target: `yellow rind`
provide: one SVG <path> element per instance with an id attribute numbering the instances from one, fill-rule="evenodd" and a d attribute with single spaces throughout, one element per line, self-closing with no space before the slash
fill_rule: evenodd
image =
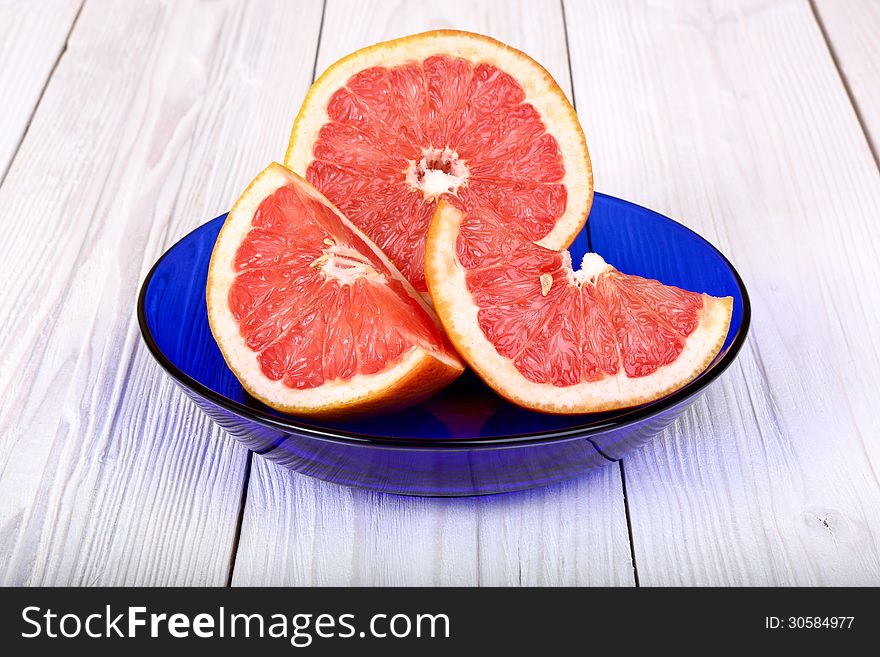
<path id="1" fill-rule="evenodd" d="M 406 61 L 423 60 L 428 56 L 443 53 L 489 63 L 508 73 L 522 85 L 527 99 L 539 112 L 549 133 L 555 137 L 562 151 L 566 175 L 563 181 L 568 195 L 566 209 L 552 230 L 538 243 L 553 249 L 567 248 L 580 232 L 588 218 L 593 198 L 593 175 L 585 136 L 574 109 L 563 91 L 545 68 L 525 53 L 488 36 L 458 30 L 434 30 L 378 43 L 353 52 L 334 63 L 316 80 L 308 92 L 294 122 L 285 158 L 285 166 L 305 178 L 319 129 L 329 120 L 325 110 L 330 97 L 356 73 L 372 66 L 390 67 Z"/>
<path id="2" fill-rule="evenodd" d="M 209 325 L 226 363 L 250 395 L 271 407 L 290 414 L 324 418 L 351 418 L 401 409 L 428 398 L 457 378 L 465 367 L 450 346 L 447 353 L 439 353 L 415 346 L 381 372 L 371 375 L 358 374 L 349 379 L 326 382 L 317 388 L 298 390 L 285 386 L 281 381 L 272 381 L 262 374 L 254 352 L 245 345 L 228 305 L 228 294 L 234 275 L 232 260 L 242 238 L 249 231 L 255 209 L 264 198 L 286 184 L 297 183 L 309 193 L 334 209 L 342 222 L 364 239 L 366 245 L 373 250 L 421 307 L 436 321 L 436 316 L 430 307 L 375 245 L 322 195 L 303 179 L 279 164 L 273 162 L 253 180 L 233 206 L 219 234 L 213 250 L 207 278 L 206 295 Z"/>
<path id="3" fill-rule="evenodd" d="M 677 360 L 645 377 L 629 378 L 622 372 L 596 382 L 585 382 L 569 386 L 535 383 L 525 378 L 508 358 L 502 357 L 484 335 L 477 321 L 477 308 L 466 285 L 464 270 L 456 255 L 455 246 L 464 214 L 448 203 L 441 202 L 435 211 L 428 233 L 426 247 L 426 280 L 436 311 L 451 342 L 470 367 L 495 391 L 510 402 L 529 409 L 554 414 L 592 413 L 628 408 L 664 397 L 690 382 L 709 366 L 724 344 L 732 315 L 733 301 L 731 297 L 718 298 L 703 294 L 703 313 L 697 328 L 686 340 L 684 349 Z"/>

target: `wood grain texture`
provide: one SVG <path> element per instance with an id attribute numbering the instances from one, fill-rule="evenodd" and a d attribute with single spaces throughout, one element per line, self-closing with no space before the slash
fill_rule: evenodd
<path id="1" fill-rule="evenodd" d="M 13 311 L 0 316 L 0 580 L 4 584 L 148 585 L 224 584 L 228 576 L 245 476 L 246 451 L 219 431 L 174 387 L 140 343 L 134 309 L 139 283 L 161 251 L 195 226 L 227 209 L 256 171 L 283 155 L 291 111 L 309 84 L 322 6 L 320 2 L 109 2 L 87 1 L 0 193 L 4 230 L 0 236 L 0 302 Z"/>
<path id="2" fill-rule="evenodd" d="M 401 497 L 339 487 L 295 473 L 255 455 L 238 554 L 233 575 L 233 585 L 398 586 L 505 586 L 632 585 L 632 569 L 616 467 L 552 487 L 483 498 L 437 499 Z"/>
<path id="3" fill-rule="evenodd" d="M 48 0 L 15 0 L 0 3 L 0 89 L 5 90 L 4 100 L 0 105 L 0 178 L 1 182 L 15 153 L 45 85 L 63 49 L 81 4 L 81 0 L 66 0 L 55 2 Z"/>
<path id="4" fill-rule="evenodd" d="M 863 126 L 872 144 L 875 160 L 880 152 L 880 35 L 880 3 L 876 0 L 814 0 L 815 11 L 825 33 L 839 69 L 845 80 Z"/>
<path id="5" fill-rule="evenodd" d="M 233 584 L 339 584 L 632 585 L 633 577 L 618 467 L 550 488 L 482 499 L 438 500 L 405 498 L 337 488 L 254 458 L 238 554 L 234 537 L 246 471 L 246 452 L 209 422 L 169 381 L 141 346 L 133 315 L 137 288 L 153 259 L 192 227 L 224 211 L 257 170 L 283 155 L 289 128 L 312 74 L 322 2 L 86 2 L 65 48 L 79 3 L 0 2 L 0 88 L 11 89 L 0 110 L 0 218 L 0 306 L 0 356 L 0 584 L 224 584 L 235 556 Z M 737 364 L 663 437 L 625 462 L 627 493 L 641 584 L 880 584 L 880 426 L 877 421 L 878 319 L 880 181 L 872 154 L 807 0 L 682 2 L 581 0 L 565 3 L 576 99 L 591 150 L 598 189 L 668 213 L 704 234 L 729 255 L 746 279 L 754 303 L 753 332 Z M 364 2 L 328 0 L 317 72 L 348 51 L 381 39 L 441 27 L 484 31 L 535 55 L 571 93 L 562 13 L 556 2 Z M 817 0 L 815 7 L 877 152 L 877 3 Z"/>
<path id="6" fill-rule="evenodd" d="M 618 467 L 614 466 L 579 480 L 543 489 L 489 498 L 448 500 L 406 498 L 345 489 L 304 477 L 255 456 L 233 579 L 233 585 L 633 585 L 633 575 Z M 487 33 L 528 52 L 546 67 L 569 94 L 570 84 L 561 7 L 557 3 L 457 1 L 438 3 L 328 1 L 317 66 L 318 73 L 348 52 L 374 42 L 430 29 L 453 28 Z"/>
<path id="7" fill-rule="evenodd" d="M 633 2 L 567 2 L 566 6 L 576 97 L 593 158 L 597 188 L 659 210 L 698 230 L 729 255 L 744 277 L 753 301 L 752 333 L 739 360 L 687 416 L 651 445 L 625 461 L 626 484 L 640 584 L 655 585 L 880 584 L 880 448 L 876 392 L 880 358 L 876 344 L 880 296 L 877 251 L 880 246 L 880 180 L 870 152 L 808 2 Z"/>

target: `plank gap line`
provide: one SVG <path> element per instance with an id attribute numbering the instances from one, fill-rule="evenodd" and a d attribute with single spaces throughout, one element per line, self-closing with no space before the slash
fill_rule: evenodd
<path id="1" fill-rule="evenodd" d="M 79 6 L 72 22 L 63 46 L 51 68 L 47 76 L 34 105 L 27 123 L 18 140 L 12 154 L 6 167 L 0 176 L 0 187 L 2 187 L 11 168 L 30 129 L 34 117 L 42 101 L 45 92 L 62 58 L 67 51 L 70 38 L 73 32 L 76 27 L 85 2 L 81 2 Z"/>
<path id="2" fill-rule="evenodd" d="M 574 89 L 574 84 L 571 57 L 569 43 L 567 18 L 566 20 L 565 4 L 564 0 L 560 0 L 561 15 L 562 19 L 566 53 L 566 57 L 568 66 L 569 79 L 571 91 L 571 100 L 573 108 L 577 113 L 577 107 Z"/>
<path id="3" fill-rule="evenodd" d="M 249 449 L 243 479 L 243 486 L 236 525 L 230 557 L 230 564 L 226 583 L 226 587 L 231 587 L 241 538 L 242 529 L 250 482 L 254 452 Z M 311 78 L 311 84 L 315 81 L 326 12 L 327 0 L 323 0 L 318 32 L 315 47 L 315 53 Z"/>
<path id="4" fill-rule="evenodd" d="M 239 510 L 234 533 L 232 550 L 229 559 L 229 566 L 227 578 L 225 586 L 228 588 L 232 586 L 236 560 L 242 529 L 245 510 L 247 502 L 251 470 L 254 453 L 252 450 L 248 450 L 246 462 L 242 482 L 242 492 L 240 498 Z"/>
<path id="5" fill-rule="evenodd" d="M 311 78 L 313 84 L 316 78 L 318 61 L 320 51 L 327 4 L 327 0 L 323 0 L 317 40 L 316 42 L 315 53 Z"/>
<path id="6" fill-rule="evenodd" d="M 623 460 L 615 460 L 608 457 L 600 450 L 592 440 L 588 439 L 595 449 L 604 457 L 619 464 L 619 469 L 624 508 L 633 574 L 634 587 L 640 587 L 636 560 L 634 539 L 626 488 L 625 474 Z M 571 99 L 573 108 L 577 114 L 576 96 L 574 86 L 574 79 L 569 41 L 568 26 L 565 9 L 565 0 L 560 0 L 566 51 L 571 89 Z M 585 225 L 589 252 L 593 251 L 592 239 L 589 220 L 588 219 Z"/>
<path id="7" fill-rule="evenodd" d="M 874 160 L 876 166 L 880 171 L 880 158 L 868 133 L 864 119 L 858 103 L 847 78 L 843 71 L 839 60 L 838 55 L 830 38 L 820 14 L 817 10 L 814 0 L 807 0 L 809 6 L 813 17 L 818 27 L 831 59 L 836 69 L 856 118 L 857 122 Z"/>
<path id="8" fill-rule="evenodd" d="M 588 438 L 591 445 L 604 457 L 610 461 L 618 463 L 627 531 L 633 574 L 633 580 L 635 587 L 640 587 L 636 557 L 635 545 L 626 486 L 624 464 L 622 459 L 618 460 L 612 459 L 603 453 L 598 447 L 593 440 Z M 568 26 L 565 9 L 565 0 L 560 0 L 566 51 L 571 89 L 572 105 L 577 114 L 577 109 L 574 85 L 574 78 L 569 41 Z M 586 221 L 585 227 L 589 252 L 593 252 L 591 229 L 589 220 Z"/>
<path id="9" fill-rule="evenodd" d="M 638 569 L 635 550 L 630 508 L 627 494 L 625 468 L 623 459 L 619 460 L 620 475 L 624 501 L 624 507 L 627 529 L 629 538 L 632 567 L 635 587 L 640 587 Z"/>

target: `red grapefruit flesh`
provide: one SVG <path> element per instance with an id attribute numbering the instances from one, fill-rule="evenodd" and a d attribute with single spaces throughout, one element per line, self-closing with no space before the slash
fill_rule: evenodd
<path id="1" fill-rule="evenodd" d="M 309 180 L 385 251 L 418 291 L 427 291 L 424 275 L 424 239 L 438 201 L 446 200 L 468 211 L 490 209 L 516 223 L 532 239 L 551 248 L 565 248 L 584 226 L 592 200 L 592 174 L 585 139 L 571 104 L 547 71 L 525 54 L 485 36 L 457 31 L 435 31 L 381 43 L 355 52 L 331 66 L 313 85 L 295 121 L 285 164 Z"/>
<path id="2" fill-rule="evenodd" d="M 212 254 L 207 285 L 208 315 L 211 329 L 229 367 L 252 396 L 283 412 L 312 416 L 344 417 L 397 409 L 425 399 L 457 377 L 465 368 L 447 341 L 431 308 L 376 247 L 311 185 L 280 165 L 272 164 L 254 180 L 229 213 Z"/>
<path id="3" fill-rule="evenodd" d="M 617 271 L 596 254 L 586 254 L 580 270 L 574 272 L 568 252 L 543 248 L 490 213 L 464 213 L 450 204 L 439 203 L 426 242 L 426 275 L 433 303 L 451 341 L 472 368 L 498 393 L 521 406 L 550 413 L 587 413 L 624 408 L 652 401 L 673 392 L 699 375 L 713 360 L 725 342 L 732 311 L 732 299 L 699 294 Z"/>

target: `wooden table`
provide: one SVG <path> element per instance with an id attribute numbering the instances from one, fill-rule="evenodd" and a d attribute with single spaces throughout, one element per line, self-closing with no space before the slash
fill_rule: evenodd
<path id="1" fill-rule="evenodd" d="M 880 4 L 877 0 L 639 1 L 406 2 L 346 0 L 177 2 L 0 0 L 0 308 L 0 582 L 9 585 L 805 585 L 880 584 L 880 266 L 880 38 Z M 479 499 L 414 499 L 350 490 L 307 478 L 253 456 L 208 421 L 165 376 L 141 343 L 135 319 L 136 292 L 149 267 L 168 246 L 196 226 L 226 210 L 246 183 L 271 160 L 283 158 L 291 123 L 312 78 L 340 56 L 371 42 L 432 28 L 458 28 L 488 33 L 527 51 L 547 67 L 575 102 L 589 142 L 598 188 L 680 219 L 719 246 L 743 273 L 755 306 L 751 336 L 736 363 L 695 407 L 650 446 L 604 471 L 550 488 Z"/>

